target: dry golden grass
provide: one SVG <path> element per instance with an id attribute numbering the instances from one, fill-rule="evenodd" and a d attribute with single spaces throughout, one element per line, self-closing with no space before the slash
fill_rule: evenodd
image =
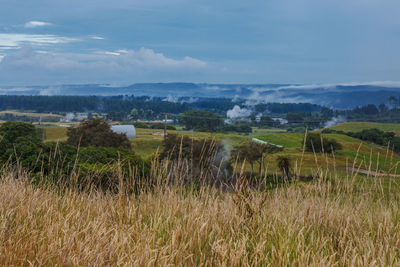
<path id="1" fill-rule="evenodd" d="M 92 266 L 117 265 L 138 266 L 196 265 L 213 266 L 266 266 L 384 266 L 400 264 L 400 201 L 397 184 L 382 185 L 382 178 L 372 183 L 357 183 L 355 178 L 318 180 L 308 184 L 296 183 L 286 187 L 265 192 L 250 191 L 243 195 L 206 188 L 192 190 L 182 187 L 158 187 L 154 192 L 131 196 L 95 192 L 83 193 L 69 189 L 62 193 L 31 185 L 23 177 L 12 172 L 5 172 L 0 181 L 0 265 L 43 265 Z"/>

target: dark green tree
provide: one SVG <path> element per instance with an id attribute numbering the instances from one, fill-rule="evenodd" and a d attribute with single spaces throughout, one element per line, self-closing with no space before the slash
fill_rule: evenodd
<path id="1" fill-rule="evenodd" d="M 331 109 L 326 107 L 322 107 L 320 112 L 322 117 L 326 119 L 329 119 L 333 117 L 334 115 L 334 111 Z"/>
<path id="2" fill-rule="evenodd" d="M 289 112 L 286 116 L 286 120 L 287 119 L 289 123 L 298 123 L 303 122 L 303 118 L 300 114 L 296 113 Z"/>
<path id="3" fill-rule="evenodd" d="M 398 103 L 397 98 L 396 96 L 390 96 L 389 98 L 389 102 L 392 107 L 397 107 L 397 101 Z"/>
<path id="4" fill-rule="evenodd" d="M 276 121 L 274 121 L 271 117 L 264 115 L 262 117 L 261 115 L 260 122 L 260 126 L 265 127 L 274 127 L 278 125 L 280 123 Z"/>
<path id="5" fill-rule="evenodd" d="M 250 142 L 245 144 L 234 147 L 232 151 L 232 159 L 234 160 L 238 159 L 240 161 L 248 161 L 254 173 L 254 163 L 258 162 L 259 166 L 259 175 L 261 175 L 264 159 L 266 155 L 275 153 L 283 150 L 283 148 L 274 145 L 266 144 L 262 144 L 254 142 Z"/>
<path id="6" fill-rule="evenodd" d="M 319 153 L 323 152 L 327 153 L 331 153 L 338 150 L 342 149 L 342 145 L 339 143 L 334 139 L 322 137 L 321 134 L 317 133 L 310 133 L 306 136 L 305 147 L 306 151 L 311 152 Z M 303 145 L 304 144 L 304 140 L 303 139 L 302 144 Z"/>
<path id="7" fill-rule="evenodd" d="M 197 127 L 201 127 L 202 129 L 206 129 L 209 131 L 215 131 L 220 127 L 222 126 L 224 122 L 220 116 L 208 111 L 202 110 L 191 110 L 180 114 L 179 119 L 179 121 L 183 124 L 184 124 L 186 129 L 194 129 Z"/>
<path id="8" fill-rule="evenodd" d="M 78 127 L 69 128 L 67 132 L 68 140 L 67 138 L 67 143 L 74 146 L 80 146 L 84 147 L 89 146 L 117 147 L 131 148 L 131 144 L 125 134 L 118 134 L 112 131 L 109 124 L 105 122 L 100 119 L 95 119 L 81 122 Z"/>
<path id="9" fill-rule="evenodd" d="M 380 112 L 383 113 L 388 111 L 388 107 L 383 103 L 381 103 L 378 107 Z"/>

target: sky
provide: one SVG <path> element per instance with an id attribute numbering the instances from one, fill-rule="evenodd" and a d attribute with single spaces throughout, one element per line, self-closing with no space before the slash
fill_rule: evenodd
<path id="1" fill-rule="evenodd" d="M 305 84 L 356 82 L 400 81 L 400 15 L 400 0 L 263 0 L 242 1 L 234 0 L 142 0 L 0 0 L 0 85 L 29 85 L 91 83 L 105 83 L 123 85 L 140 82 L 260 83 Z"/>

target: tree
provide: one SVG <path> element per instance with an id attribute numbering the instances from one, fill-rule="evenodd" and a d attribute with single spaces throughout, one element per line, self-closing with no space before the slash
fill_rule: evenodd
<path id="1" fill-rule="evenodd" d="M 67 138 L 67 143 L 74 146 L 80 146 L 84 147 L 89 146 L 117 147 L 131 148 L 131 144 L 125 134 L 118 134 L 112 131 L 108 123 L 105 122 L 100 119 L 94 119 L 92 120 L 84 121 L 77 127 L 69 128 L 67 132 L 68 140 Z"/>
<path id="2" fill-rule="evenodd" d="M 0 126 L 0 130 L 1 142 L 2 143 L 10 147 L 12 147 L 13 142 L 18 138 L 20 137 L 24 137 L 39 138 L 36 129 L 34 125 L 22 122 L 11 122 L 12 121 L 4 123 Z"/>
<path id="3" fill-rule="evenodd" d="M 179 164 L 181 170 L 185 169 L 191 173 L 188 177 L 193 182 L 205 182 L 200 180 L 205 179 L 212 184 L 219 183 L 224 180 L 226 182 L 230 182 L 231 177 L 230 155 L 222 142 L 217 142 L 213 139 L 196 139 L 185 136 L 181 136 L 174 134 L 168 134 L 163 143 L 164 147 L 160 157 Z"/>
<path id="4" fill-rule="evenodd" d="M 381 103 L 378 108 L 380 109 L 378 110 L 382 113 L 387 112 L 388 111 L 388 107 L 383 103 Z"/>
<path id="5" fill-rule="evenodd" d="M 1 160 L 5 162 L 10 159 L 13 161 L 17 161 L 24 168 L 31 170 L 39 168 L 42 162 L 46 156 L 42 153 L 43 149 L 42 141 L 39 137 L 36 129 L 34 125 L 22 122 L 6 122 L 0 126 L 0 152 Z"/>
<path id="6" fill-rule="evenodd" d="M 286 117 L 286 119 L 287 119 L 289 123 L 296 123 L 303 122 L 303 117 L 301 115 L 297 113 L 293 113 L 289 112 Z"/>
<path id="7" fill-rule="evenodd" d="M 397 105 L 397 100 L 396 96 L 390 96 L 389 99 L 389 103 L 390 103 L 392 107 L 396 107 Z"/>
<path id="8" fill-rule="evenodd" d="M 323 137 L 318 133 L 310 133 L 306 136 L 305 147 L 306 151 L 311 152 L 319 153 L 323 152 L 327 153 L 331 153 L 338 150 L 342 149 L 342 145 L 335 140 L 336 139 L 331 139 Z M 304 143 L 304 139 L 302 143 L 303 145 Z"/>
<path id="9" fill-rule="evenodd" d="M 361 107 L 361 111 L 366 115 L 376 115 L 380 112 L 379 111 L 375 105 L 373 104 L 368 104 L 368 105 Z"/>
<path id="10" fill-rule="evenodd" d="M 272 154 L 283 150 L 283 148 L 274 145 L 268 144 L 262 144 L 254 142 L 249 143 L 238 146 L 235 146 L 232 152 L 232 157 L 235 161 L 237 159 L 240 161 L 248 161 L 252 169 L 252 172 L 254 172 L 254 163 L 257 162 L 259 163 L 259 175 L 261 175 L 262 168 L 265 154 Z"/>
<path id="11" fill-rule="evenodd" d="M 221 117 L 220 116 L 208 111 L 200 110 L 190 110 L 180 114 L 179 118 L 180 122 L 184 124 L 186 129 L 193 129 L 197 127 L 201 127 L 207 129 L 209 130 L 207 131 L 215 131 L 220 127 L 223 125 L 223 121 Z"/>
<path id="12" fill-rule="evenodd" d="M 326 119 L 329 119 L 333 117 L 334 115 L 334 111 L 332 109 L 325 107 L 323 107 L 320 112 L 322 117 Z"/>
<path id="13" fill-rule="evenodd" d="M 130 115 L 130 119 L 135 120 L 137 120 L 139 118 L 139 114 L 137 110 L 134 108 L 131 110 L 129 117 Z"/>
<path id="14" fill-rule="evenodd" d="M 276 121 L 274 121 L 271 117 L 264 115 L 262 117 L 261 115 L 260 121 L 260 125 L 263 126 L 270 127 L 274 127 L 278 124 L 280 123 Z"/>
<path id="15" fill-rule="evenodd" d="M 115 121 L 122 121 L 124 118 L 124 114 L 122 112 L 118 112 L 112 111 L 108 113 L 106 117 L 107 117 L 108 120 Z"/>

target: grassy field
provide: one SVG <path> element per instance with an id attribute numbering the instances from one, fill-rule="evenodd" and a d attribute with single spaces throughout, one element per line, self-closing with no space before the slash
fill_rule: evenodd
<path id="1" fill-rule="evenodd" d="M 400 124 L 383 123 L 367 122 L 346 122 L 334 126 L 329 128 L 336 130 L 339 130 L 347 132 L 357 132 L 361 131 L 365 129 L 377 128 L 383 131 L 391 131 L 396 133 L 396 135 L 400 135 Z"/>
<path id="2" fill-rule="evenodd" d="M 396 179 L 383 178 L 365 184 L 365 178 L 357 182 L 355 177 L 322 176 L 309 183 L 298 183 L 264 192 L 251 190 L 239 191 L 235 194 L 205 187 L 194 190 L 176 186 L 159 186 L 151 193 L 143 192 L 135 196 L 105 193 L 93 191 L 86 193 L 67 188 L 63 193 L 30 185 L 24 173 L 2 172 L 0 183 L 0 264 L 6 266 L 44 265 L 49 266 L 106 266 L 110 265 L 141 266 L 400 266 L 400 190 Z M 381 186 L 384 180 L 390 186 Z"/>
<path id="3" fill-rule="evenodd" d="M 49 141 L 57 142 L 60 141 L 66 141 L 67 139 L 67 127 L 51 126 L 52 127 L 47 127 L 45 128 L 46 136 L 46 140 Z"/>
<path id="4" fill-rule="evenodd" d="M 302 149 L 302 141 L 305 134 L 281 132 L 275 130 L 261 129 L 248 136 L 235 134 L 182 131 L 167 131 L 170 133 L 175 133 L 192 137 L 197 139 L 212 138 L 218 141 L 222 141 L 227 144 L 229 148 L 242 143 L 248 142 L 254 137 L 279 145 L 281 145 L 285 148 L 283 152 L 268 156 L 265 160 L 264 165 L 269 173 L 276 173 L 278 170 L 275 164 L 277 157 L 284 155 L 290 158 L 292 162 L 293 168 L 300 166 L 300 161 L 302 164 L 302 173 L 306 175 L 314 173 L 316 164 L 329 165 L 336 168 L 338 172 L 345 174 L 348 167 L 353 167 L 352 163 L 356 160 L 356 167 L 363 169 L 370 170 L 369 169 L 400 174 L 400 168 L 396 168 L 398 162 L 400 162 L 400 155 L 392 153 L 385 148 L 374 144 L 363 142 L 361 140 L 343 135 L 331 134 L 324 135 L 335 139 L 343 145 L 343 149 L 337 152 L 334 156 L 330 155 L 323 158 L 317 157 L 312 153 L 307 152 L 303 154 Z M 158 150 L 162 150 L 162 143 L 163 139 L 162 130 L 152 129 L 145 129 L 137 128 L 137 139 L 131 139 L 132 147 L 137 154 L 145 158 L 149 158 Z M 65 141 L 67 128 L 54 126 L 46 128 L 47 141 Z M 337 126 L 341 129 L 355 129 L 359 123 L 347 123 Z M 382 129 L 400 129 L 400 126 L 396 124 L 391 128 L 387 125 L 377 124 L 370 124 Z M 368 123 L 360 123 L 364 125 L 371 125 Z M 250 166 L 245 167 L 249 170 Z"/>
<path id="5" fill-rule="evenodd" d="M 285 147 L 284 151 L 270 156 L 268 160 L 273 163 L 278 156 L 284 155 L 290 158 L 292 162 L 299 164 L 301 160 L 303 164 L 303 174 L 311 174 L 317 165 L 329 165 L 336 168 L 336 170 L 344 174 L 348 167 L 352 167 L 355 161 L 357 168 L 379 170 L 399 174 L 400 168 L 396 168 L 396 164 L 400 161 L 400 156 L 387 150 L 388 149 L 374 144 L 363 142 L 361 140 L 343 135 L 335 134 L 325 134 L 326 137 L 335 139 L 342 144 L 343 149 L 336 152 L 335 155 L 326 155 L 326 157 L 317 156 L 310 152 L 303 153 L 302 148 L 302 141 L 305 134 L 297 133 L 286 133 L 284 134 L 276 134 L 260 135 L 256 137 L 259 139 L 281 145 Z M 271 165 L 271 171 L 277 172 L 276 166 Z"/>
<path id="6" fill-rule="evenodd" d="M 57 118 L 61 119 L 63 116 L 55 114 L 47 113 L 26 112 L 22 112 L 13 110 L 6 110 L 4 111 L 0 111 L 0 115 L 9 114 L 11 114 L 15 116 L 23 116 L 41 118 L 39 117 Z"/>
<path id="7" fill-rule="evenodd" d="M 112 265 L 137 266 L 400 266 L 400 182 L 398 177 L 361 175 L 345 170 L 347 166 L 359 165 L 364 169 L 379 167 L 387 171 L 400 160 L 400 155 L 389 153 L 385 148 L 370 144 L 363 144 L 358 140 L 344 135 L 328 134 L 343 144 L 343 149 L 332 155 L 303 153 L 301 143 L 303 135 L 298 133 L 256 132 L 249 136 L 233 134 L 185 132 L 177 132 L 195 138 L 213 138 L 233 146 L 248 141 L 253 137 L 284 146 L 283 152 L 269 156 L 265 161 L 270 172 L 277 172 L 274 161 L 278 155 L 287 155 L 298 168 L 302 167 L 302 174 L 313 173 L 314 179 L 308 182 L 298 180 L 266 190 L 256 190 L 244 182 L 224 190 L 198 185 L 194 187 L 182 186 L 179 182 L 189 178 L 179 169 L 170 168 L 164 163 L 154 164 L 151 171 L 157 182 L 150 190 L 141 191 L 134 195 L 128 194 L 139 177 L 130 177 L 119 184 L 117 193 L 103 192 L 92 189 L 82 192 L 74 186 L 62 187 L 55 182 L 42 187 L 37 181 L 33 185 L 28 173 L 11 166 L 0 169 L 0 265 L 5 266 L 43 265 L 48 266 L 104 266 Z M 137 138 L 131 140 L 134 150 L 142 156 L 147 157 L 161 147 L 163 138 L 159 130 L 137 129 Z M 65 140 L 66 127 L 46 127 L 49 140 Z M 172 170 L 176 184 L 169 180 Z M 76 178 L 71 175 L 70 179 L 72 186 Z"/>

